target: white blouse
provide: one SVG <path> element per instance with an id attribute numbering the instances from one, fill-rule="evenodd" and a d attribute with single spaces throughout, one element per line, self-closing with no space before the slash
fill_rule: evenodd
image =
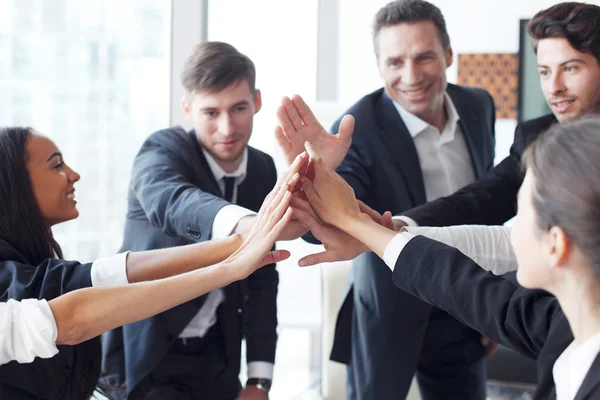
<path id="1" fill-rule="evenodd" d="M 48 358 L 52 357 L 59 352 L 55 344 L 58 332 L 54 317 L 46 300 L 26 299 L 19 301 L 12 299 L 5 303 L 0 303 L 0 365 L 15 360 L 20 363 L 31 363 L 35 357 Z"/>
<path id="2" fill-rule="evenodd" d="M 510 241 L 511 228 L 504 226 L 463 225 L 459 226 L 439 227 L 406 227 L 407 232 L 400 233 L 393 239 L 385 250 L 384 260 L 393 271 L 396 261 L 405 245 L 416 235 L 421 235 L 456 248 L 474 261 L 484 269 L 498 275 L 517 270 L 517 262 Z"/>
<path id="3" fill-rule="evenodd" d="M 58 331 L 54 316 L 46 300 L 25 299 L 20 302 L 10 298 L 6 303 L 0 301 L 0 365 L 15 360 L 20 363 L 28 363 L 33 361 L 35 357 L 46 358 L 52 357 L 58 353 L 56 342 Z M 97 287 L 127 284 L 126 265 L 126 259 L 128 252 L 110 257 L 99 259 L 94 262 L 91 269 L 92 286 Z"/>

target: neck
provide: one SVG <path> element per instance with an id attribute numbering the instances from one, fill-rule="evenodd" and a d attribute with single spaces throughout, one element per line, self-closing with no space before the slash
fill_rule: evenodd
<path id="1" fill-rule="evenodd" d="M 600 286 L 593 274 L 593 272 L 588 270 L 588 276 L 584 277 L 580 276 L 569 275 L 564 279 L 560 289 L 556 290 L 555 294 L 568 321 L 576 341 L 581 343 L 600 332 Z"/>
<path id="2" fill-rule="evenodd" d="M 445 105 L 445 99 L 443 99 L 442 103 L 436 111 L 427 117 L 422 119 L 429 124 L 437 128 L 440 133 L 441 134 L 445 127 L 448 120 L 448 117 Z"/>
<path id="3" fill-rule="evenodd" d="M 219 160 L 217 159 L 215 160 L 220 167 L 228 173 L 232 173 L 238 169 L 242 162 L 243 156 L 243 154 L 236 159 L 227 161 L 223 160 Z"/>

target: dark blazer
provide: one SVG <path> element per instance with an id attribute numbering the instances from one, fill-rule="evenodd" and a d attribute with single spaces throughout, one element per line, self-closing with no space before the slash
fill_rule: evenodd
<path id="1" fill-rule="evenodd" d="M 363 361 L 355 363 L 367 366 L 363 374 L 373 374 L 360 379 L 384 393 L 400 393 L 408 389 L 415 370 L 431 307 L 396 289 L 391 282 L 391 272 L 374 253 L 365 253 L 354 261 L 353 276 L 354 282 L 345 298 L 338 317 L 331 359 L 348 364 L 352 352 Z M 413 139 L 390 98 L 380 89 L 364 97 L 345 113 L 353 115 L 356 121 L 351 147 L 337 171 L 354 189 L 356 197 L 381 213 L 388 210 L 397 215 L 427 201 L 419 157 Z M 460 118 L 459 124 L 467 144 L 476 178 L 482 176 L 493 166 L 494 152 L 495 107 L 489 93 L 479 89 L 448 85 L 447 92 L 454 104 Z M 394 384 L 397 389 L 385 388 L 376 383 L 385 380 Z M 354 312 L 361 316 L 362 324 L 353 323 Z M 332 126 L 332 132 L 338 132 L 339 120 Z M 392 361 L 388 354 L 404 354 Z M 393 339 L 398 335 L 403 335 L 401 340 Z"/>
<path id="2" fill-rule="evenodd" d="M 395 285 L 420 299 L 448 312 L 460 321 L 499 343 L 509 347 L 537 361 L 538 384 L 534 395 L 535 399 L 556 399 L 552 370 L 556 360 L 574 339 L 568 322 L 556 298 L 545 291 L 525 289 L 514 283 L 485 271 L 474 262 L 456 249 L 418 235 L 408 243 L 397 260 L 393 274 L 393 281 Z M 574 400 L 600 399 L 600 356 L 597 355 Z"/>
<path id="3" fill-rule="evenodd" d="M 83 387 L 94 388 L 100 369 L 100 338 L 95 338 L 76 346 L 58 346 L 59 353 L 50 359 L 37 358 L 30 364 L 20 364 L 15 361 L 0 366 L 0 399 L 70 399 L 77 400 L 88 398 L 91 393 L 82 391 Z M 34 298 L 51 300 L 69 291 L 91 286 L 91 264 L 82 265 L 77 262 L 52 259 L 48 259 L 37 265 L 33 265 L 10 244 L 0 239 L 0 301 L 5 302 L 9 299 L 21 300 L 28 298 Z M 74 371 L 85 371 L 85 382 L 76 379 Z"/>
<path id="4" fill-rule="evenodd" d="M 145 141 L 134 162 L 128 197 L 128 208 L 122 250 L 144 250 L 183 245 L 210 239 L 212 223 L 219 210 L 227 204 L 193 133 L 179 128 L 157 131 Z M 276 302 L 278 275 L 274 263 L 257 271 L 244 281 L 232 283 L 224 288 L 226 301 L 218 308 L 217 315 L 227 356 L 225 373 L 237 382 L 240 366 L 240 347 L 243 336 L 247 338 L 247 360 L 274 362 L 276 342 Z M 201 308 L 207 296 L 206 295 L 151 318 L 125 326 L 104 336 L 103 374 L 102 383 L 113 387 L 125 384 L 127 394 L 160 363 L 180 333 Z M 272 157 L 248 146 L 247 176 L 238 189 L 237 204 L 257 212 L 264 199 L 276 183 L 276 172 Z"/>
<path id="5" fill-rule="evenodd" d="M 521 158 L 526 148 L 541 134 L 557 121 L 553 115 L 549 114 L 542 117 L 519 124 L 515 130 L 514 142 L 511 147 L 509 156 L 491 170 L 484 177 L 449 196 L 438 199 L 405 212 L 402 214 L 415 220 L 420 226 L 443 226 L 467 224 L 497 225 L 505 222 L 516 215 L 516 198 L 523 179 L 521 164 Z"/>

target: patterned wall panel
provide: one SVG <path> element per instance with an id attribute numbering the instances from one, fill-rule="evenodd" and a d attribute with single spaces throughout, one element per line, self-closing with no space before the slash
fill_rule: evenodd
<path id="1" fill-rule="evenodd" d="M 518 54 L 459 54 L 458 59 L 458 84 L 462 85 L 478 87 L 485 89 L 492 95 L 496 106 L 496 119 L 517 119 L 518 91 Z"/>

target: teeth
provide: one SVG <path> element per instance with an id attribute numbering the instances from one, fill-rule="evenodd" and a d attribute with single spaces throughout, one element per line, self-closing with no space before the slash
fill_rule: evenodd
<path id="1" fill-rule="evenodd" d="M 74 198 L 74 193 L 69 193 L 67 196 L 67 198 L 73 200 Z"/>
<path id="2" fill-rule="evenodd" d="M 427 90 L 425 89 L 421 89 L 419 90 L 409 90 L 404 92 L 408 94 L 409 95 L 416 95 L 424 93 Z"/>
<path id="3" fill-rule="evenodd" d="M 566 100 L 568 101 L 563 101 L 558 103 L 554 103 L 557 105 L 555 106 L 561 107 L 565 106 L 573 102 L 573 100 Z"/>

